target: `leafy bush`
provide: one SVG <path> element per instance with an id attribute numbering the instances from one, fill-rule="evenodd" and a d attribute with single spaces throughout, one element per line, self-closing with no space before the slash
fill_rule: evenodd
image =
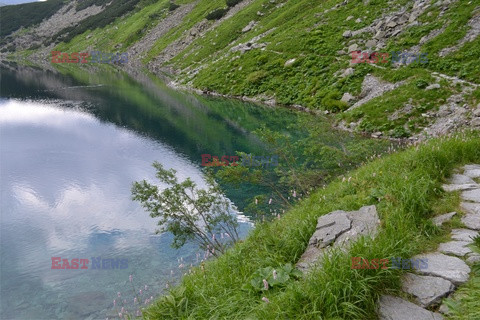
<path id="1" fill-rule="evenodd" d="M 227 0 L 226 3 L 228 7 L 232 7 L 236 5 L 241 2 L 243 1 L 241 0 Z"/>
<path id="2" fill-rule="evenodd" d="M 176 4 L 172 1 L 169 4 L 169 11 L 173 11 L 180 7 L 180 5 Z"/>
<path id="3" fill-rule="evenodd" d="M 404 127 L 400 126 L 398 127 L 397 127 L 392 131 L 391 136 L 395 138 L 405 138 L 410 136 L 410 132 L 407 131 Z"/>
<path id="4" fill-rule="evenodd" d="M 145 209 L 150 212 L 152 218 L 159 217 L 158 225 L 162 228 L 158 232 L 170 231 L 174 237 L 172 246 L 179 249 L 188 241 L 194 241 L 214 256 L 224 252 L 227 246 L 238 240 L 237 228 L 238 224 L 236 216 L 232 215 L 229 201 L 224 196 L 219 186 L 210 175 L 206 177 L 208 189 L 198 189 L 193 181 L 189 178 L 179 183 L 174 169 L 167 170 L 163 168 L 162 164 L 156 162 L 152 165 L 158 170 L 156 176 L 162 184 L 169 186 L 160 191 L 158 187 L 145 181 L 135 182 L 132 188 L 133 199 L 140 202 Z M 224 241 L 215 236 L 225 232 L 230 240 Z"/>
<path id="5" fill-rule="evenodd" d="M 426 80 L 420 79 L 415 82 L 415 86 L 416 84 L 417 88 L 422 89 L 426 88 L 428 86 L 428 82 L 424 81 Z"/>
<path id="6" fill-rule="evenodd" d="M 218 20 L 224 16 L 228 10 L 229 9 L 224 8 L 221 8 L 214 10 L 207 14 L 206 19 L 209 20 Z"/>

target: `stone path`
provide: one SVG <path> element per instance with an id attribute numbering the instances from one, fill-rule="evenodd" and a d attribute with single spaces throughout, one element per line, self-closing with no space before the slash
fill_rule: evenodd
<path id="1" fill-rule="evenodd" d="M 416 274 L 412 273 L 405 274 L 402 280 L 402 290 L 412 296 L 415 300 L 415 304 L 400 298 L 387 295 L 382 296 L 379 301 L 378 310 L 379 320 L 444 319 L 441 314 L 427 310 L 426 308 L 439 305 L 442 299 L 450 294 L 458 286 L 468 281 L 471 269 L 468 265 L 480 261 L 480 255 L 473 252 L 468 246 L 479 233 L 480 227 L 480 185 L 477 181 L 480 177 L 480 165 L 468 165 L 463 167 L 463 174 L 453 174 L 449 184 L 442 186 L 446 192 L 460 191 L 462 200 L 461 207 L 465 214 L 461 219 L 466 228 L 453 229 L 451 233 L 451 241 L 439 245 L 437 252 L 418 255 L 413 259 L 428 259 L 428 268 L 416 270 Z M 434 218 L 433 223 L 438 226 L 451 219 L 457 213 L 451 212 Z M 448 308 L 442 306 L 439 311 L 448 312 Z"/>

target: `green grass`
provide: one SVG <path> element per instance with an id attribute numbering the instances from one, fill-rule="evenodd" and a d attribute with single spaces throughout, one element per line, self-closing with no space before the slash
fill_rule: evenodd
<path id="1" fill-rule="evenodd" d="M 194 268 L 191 275 L 185 276 L 182 281 L 183 294 L 158 301 L 144 313 L 146 319 L 365 319 L 374 317 L 375 302 L 380 293 L 397 293 L 399 288 L 400 270 L 351 270 L 350 259 L 353 255 L 368 258 L 410 257 L 425 250 L 425 243 L 430 242 L 429 248 L 446 238 L 447 230 L 434 227 L 429 219 L 436 214 L 448 212 L 459 202 L 455 197 L 446 195 L 440 187 L 455 168 L 463 164 L 480 162 L 480 135 L 475 133 L 433 140 L 425 144 L 374 161 L 346 175 L 353 178 L 349 182 L 338 179 L 301 202 L 279 220 L 257 225 L 244 242 L 238 244 L 218 259 L 206 262 L 203 271 L 199 268 Z M 317 269 L 299 281 L 293 281 L 283 290 L 268 291 L 263 295 L 241 288 L 257 269 L 269 266 L 277 267 L 286 263 L 296 263 L 305 249 L 319 216 L 338 209 L 353 210 L 368 204 L 376 204 L 381 218 L 381 228 L 375 240 L 368 238 L 359 239 L 347 253 L 335 252 L 325 263 L 323 269 Z M 270 304 L 261 300 L 262 296 L 268 297 Z"/>

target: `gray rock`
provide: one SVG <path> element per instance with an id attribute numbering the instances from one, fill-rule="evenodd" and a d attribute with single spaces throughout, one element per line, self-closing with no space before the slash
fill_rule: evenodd
<path id="1" fill-rule="evenodd" d="M 349 53 L 354 51 L 358 51 L 359 50 L 359 46 L 358 45 L 354 43 L 355 44 L 353 44 L 348 47 L 348 51 Z"/>
<path id="2" fill-rule="evenodd" d="M 406 273 L 402 279 L 402 290 L 414 296 L 419 304 L 423 307 L 428 307 L 435 304 L 438 304 L 441 300 L 444 297 L 454 290 L 454 285 L 449 281 L 439 277 L 425 276 L 421 276 L 410 273 Z"/>
<path id="3" fill-rule="evenodd" d="M 451 235 L 452 233 L 452 239 L 459 241 L 469 242 L 469 243 L 473 242 L 473 238 L 474 238 L 479 235 L 479 233 L 475 231 L 468 229 L 453 229 Z"/>
<path id="4" fill-rule="evenodd" d="M 451 184 L 474 184 L 475 182 L 473 179 L 464 175 L 458 174 L 454 174 L 450 180 Z"/>
<path id="5" fill-rule="evenodd" d="M 468 255 L 466 260 L 467 264 L 472 265 L 480 262 L 480 254 L 476 253 L 472 253 Z"/>
<path id="6" fill-rule="evenodd" d="M 472 190 L 462 192 L 461 194 L 461 198 L 464 200 L 480 203 L 480 188 Z"/>
<path id="7" fill-rule="evenodd" d="M 354 18 L 353 16 L 348 16 L 346 19 L 346 21 L 348 21 Z"/>
<path id="8" fill-rule="evenodd" d="M 377 45 L 377 41 L 373 40 L 368 40 L 365 45 L 366 45 L 367 48 L 372 48 L 376 46 Z"/>
<path id="9" fill-rule="evenodd" d="M 298 268 L 303 271 L 308 271 L 313 264 L 320 262 L 327 246 L 347 248 L 346 242 L 353 240 L 362 235 L 375 235 L 379 223 L 379 219 L 375 206 L 366 206 L 357 211 L 347 212 L 338 210 L 318 218 L 316 230 L 309 241 L 309 245 L 297 264 Z"/>
<path id="10" fill-rule="evenodd" d="M 438 311 L 443 314 L 448 315 L 450 311 L 447 305 L 443 303 L 439 308 Z"/>
<path id="11" fill-rule="evenodd" d="M 435 252 L 437 253 L 433 253 L 418 255 L 413 258 L 416 259 L 428 259 L 428 267 L 424 269 L 417 270 L 417 272 L 423 275 L 437 276 L 441 277 L 450 281 L 455 285 L 459 285 L 468 281 L 470 269 L 466 263 L 462 260 L 456 257 L 449 256 L 441 253 Z"/>
<path id="12" fill-rule="evenodd" d="M 357 211 L 348 212 L 348 217 L 352 220 L 352 224 L 351 229 L 343 233 L 339 236 L 335 242 L 338 245 L 344 244 L 347 240 L 353 240 L 359 236 L 364 235 L 370 235 L 374 236 L 376 232 L 378 225 L 380 221 L 376 209 L 377 208 L 373 205 L 371 206 L 366 206 L 361 208 Z"/>
<path id="13" fill-rule="evenodd" d="M 436 83 L 431 85 L 430 85 L 425 88 L 425 90 L 428 90 L 437 89 L 441 88 L 440 84 Z"/>
<path id="14" fill-rule="evenodd" d="M 469 213 L 462 217 L 461 221 L 467 228 L 475 230 L 480 230 L 480 214 L 473 214 Z"/>
<path id="15" fill-rule="evenodd" d="M 378 310 L 377 312 L 380 320 L 440 320 L 444 318 L 440 314 L 431 312 L 403 299 L 396 297 L 388 295 L 384 295 L 380 297 L 379 302 Z"/>
<path id="16" fill-rule="evenodd" d="M 460 206 L 465 213 L 470 214 L 476 215 L 480 215 L 480 205 L 476 203 L 462 202 Z"/>
<path id="17" fill-rule="evenodd" d="M 464 174 L 465 175 L 471 178 L 479 178 L 480 176 L 480 169 L 469 169 L 465 171 Z"/>
<path id="18" fill-rule="evenodd" d="M 479 185 L 475 183 L 473 184 L 455 184 L 443 185 L 442 187 L 445 191 L 449 192 L 460 191 L 472 190 L 475 189 L 480 188 L 480 185 Z"/>
<path id="19" fill-rule="evenodd" d="M 352 37 L 352 32 L 349 30 L 345 31 L 342 35 L 343 37 L 348 38 Z"/>
<path id="20" fill-rule="evenodd" d="M 253 29 L 255 26 L 257 22 L 255 21 L 250 21 L 242 30 L 243 33 L 245 33 Z"/>
<path id="21" fill-rule="evenodd" d="M 389 28 L 393 28 L 397 26 L 397 23 L 395 21 L 391 21 L 385 25 Z"/>
<path id="22" fill-rule="evenodd" d="M 362 21 L 362 19 L 360 18 L 358 18 L 354 21 L 357 23 L 361 23 Z"/>
<path id="23" fill-rule="evenodd" d="M 343 211 L 335 211 L 323 216 L 318 219 L 316 230 L 310 239 L 309 244 L 314 246 L 318 248 L 323 248 L 333 243 L 338 236 L 351 228 L 352 222 L 348 216 L 347 212 Z"/>
<path id="24" fill-rule="evenodd" d="M 472 252 L 472 250 L 468 247 L 467 247 L 470 243 L 471 242 L 461 241 L 452 241 L 445 243 L 441 243 L 438 250 L 443 253 L 448 254 L 452 254 L 460 257 L 464 257 L 467 254 Z"/>
<path id="25" fill-rule="evenodd" d="M 288 67 L 294 64 L 296 60 L 296 58 L 292 58 L 292 59 L 287 60 L 284 65 L 284 67 Z"/>
<path id="26" fill-rule="evenodd" d="M 342 78 L 349 76 L 354 74 L 354 69 L 352 68 L 347 68 L 341 75 Z"/>
<path id="27" fill-rule="evenodd" d="M 450 213 L 444 214 L 433 218 L 432 220 L 435 226 L 441 226 L 444 222 L 449 221 L 455 214 L 456 216 L 456 212 L 452 212 Z"/>
<path id="28" fill-rule="evenodd" d="M 349 93 L 347 92 L 345 92 L 342 97 L 341 100 L 342 101 L 347 102 L 345 103 L 350 103 L 351 101 L 355 99 L 355 97 Z"/>

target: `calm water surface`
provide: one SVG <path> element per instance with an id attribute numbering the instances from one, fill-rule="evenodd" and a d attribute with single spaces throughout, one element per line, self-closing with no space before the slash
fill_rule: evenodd
<path id="1" fill-rule="evenodd" d="M 152 163 L 155 159 L 168 168 L 177 169 L 180 179 L 191 178 L 200 185 L 204 185 L 200 153 L 233 154 L 237 150 L 265 154 L 265 148 L 250 131 L 269 121 L 282 128 L 289 114 L 286 110 L 281 118 L 270 109 L 228 100 L 210 100 L 169 90 L 145 77 L 135 80 L 117 72 L 95 74 L 81 73 L 65 75 L 33 69 L 2 69 L 0 111 L 0 177 L 1 199 L 0 206 L 1 268 L 0 319 L 103 319 L 117 315 L 125 299 L 128 312 L 136 311 L 132 297 L 142 289 L 143 298 L 160 295 L 168 283 L 175 282 L 186 269 L 179 269 L 179 264 L 189 265 L 198 262 L 196 245 L 188 245 L 178 251 L 169 247 L 172 239 L 170 234 L 154 235 L 155 221 L 131 197 L 130 189 L 133 181 L 144 179 L 155 181 Z M 128 260 L 128 269 L 92 270 L 90 262 L 88 270 L 52 270 L 51 257 L 90 259 L 97 257 Z M 252 190 L 230 190 L 232 202 L 241 204 Z M 251 226 L 248 218 L 237 210 L 244 235 Z M 133 283 L 127 280 L 133 274 Z"/>

